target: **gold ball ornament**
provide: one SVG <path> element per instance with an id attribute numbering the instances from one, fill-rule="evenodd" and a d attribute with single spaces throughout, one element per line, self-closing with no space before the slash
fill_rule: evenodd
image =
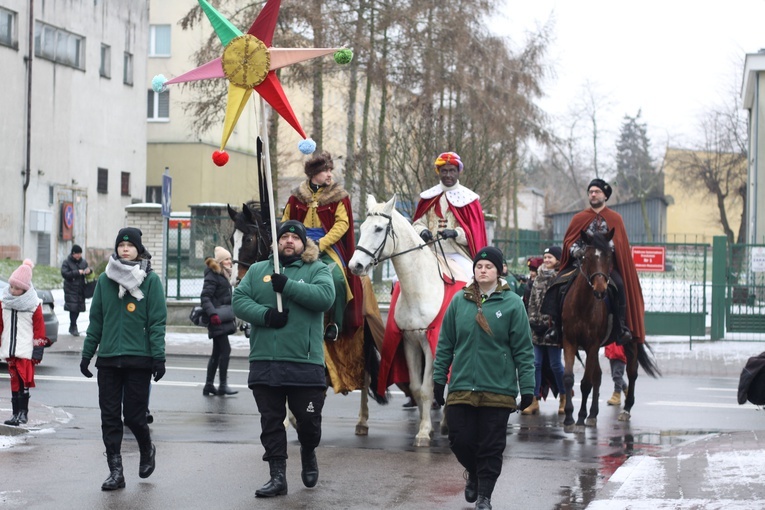
<path id="1" fill-rule="evenodd" d="M 224 74 L 232 84 L 245 88 L 253 88 L 264 81 L 270 69 L 270 53 L 264 43 L 255 36 L 248 34 L 244 34 L 231 40 L 224 50 L 221 61 Z"/>

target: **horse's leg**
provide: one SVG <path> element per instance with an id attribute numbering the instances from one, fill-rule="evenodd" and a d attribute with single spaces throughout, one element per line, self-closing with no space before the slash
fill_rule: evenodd
<path id="1" fill-rule="evenodd" d="M 638 344 L 635 342 L 630 342 L 623 347 L 627 358 L 627 365 L 628 385 L 624 408 L 621 412 L 618 418 L 619 421 L 629 421 L 631 417 L 630 411 L 635 402 L 635 390 L 636 380 L 638 376 Z"/>
<path id="2" fill-rule="evenodd" d="M 573 414 L 574 408 L 572 399 L 573 395 L 574 377 L 573 369 L 576 352 L 576 347 L 568 342 L 564 335 L 563 349 L 564 353 L 564 374 L 563 378 L 566 395 L 566 402 L 564 408 L 565 413 L 564 422 L 564 432 L 574 432 L 574 423 Z"/>
<path id="3" fill-rule="evenodd" d="M 368 391 L 371 379 L 369 374 L 365 369 L 364 376 L 364 382 L 361 391 L 361 397 L 359 415 L 359 420 L 356 425 L 355 434 L 361 436 L 368 436 L 368 419 L 369 415 L 368 400 Z"/>
<path id="4" fill-rule="evenodd" d="M 585 422 L 587 415 L 587 405 L 589 396 L 592 389 L 592 377 L 594 369 L 593 366 L 593 357 L 590 353 L 586 353 L 587 358 L 585 362 L 585 372 L 581 381 L 580 386 L 581 396 L 582 400 L 576 424 L 577 428 L 581 427 L 585 427 Z"/>
<path id="5" fill-rule="evenodd" d="M 593 363 L 591 376 L 592 398 L 589 415 L 585 421 L 586 426 L 597 427 L 597 419 L 599 412 L 599 392 L 602 380 L 602 371 L 598 355 L 599 348 L 597 344 L 593 344 L 592 352 L 588 355 L 588 361 L 591 356 L 593 360 Z"/>
<path id="6" fill-rule="evenodd" d="M 423 390 L 422 366 L 423 362 L 423 352 L 419 340 L 410 337 L 411 334 L 405 334 L 404 339 L 405 343 L 404 347 L 410 380 L 410 388 L 412 396 L 418 405 L 419 415 L 419 428 L 415 438 L 413 446 L 418 447 L 425 447 L 430 446 L 430 435 L 432 428 L 430 417 L 430 411 L 432 403 L 432 388 L 429 396 Z"/>

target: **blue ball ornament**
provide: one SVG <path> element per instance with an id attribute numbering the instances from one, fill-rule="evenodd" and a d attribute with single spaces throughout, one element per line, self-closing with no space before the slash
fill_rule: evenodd
<path id="1" fill-rule="evenodd" d="M 308 155 L 312 154 L 316 149 L 316 142 L 309 138 L 299 142 L 298 147 L 301 153 Z"/>
<path id="2" fill-rule="evenodd" d="M 161 93 L 167 90 L 165 84 L 168 80 L 164 75 L 160 74 L 155 76 L 152 80 L 152 89 L 157 93 Z"/>

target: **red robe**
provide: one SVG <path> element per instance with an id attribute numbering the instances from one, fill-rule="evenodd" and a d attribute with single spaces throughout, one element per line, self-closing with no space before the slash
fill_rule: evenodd
<path id="1" fill-rule="evenodd" d="M 316 211 L 323 228 L 327 233 L 334 225 L 335 215 L 339 202 L 344 204 L 348 216 L 349 226 L 347 231 L 334 246 L 339 253 L 341 259 L 345 265 L 343 269 L 354 298 L 346 304 L 343 330 L 352 335 L 363 323 L 363 313 L 362 300 L 363 292 L 361 280 L 347 269 L 347 264 L 355 252 L 355 233 L 350 199 L 346 197 L 339 201 L 318 206 Z M 300 201 L 295 195 L 291 195 L 287 203 L 289 206 L 290 218 L 304 223 L 308 209 L 308 205 Z"/>
<path id="2" fill-rule="evenodd" d="M 598 213 L 590 208 L 576 214 L 572 219 L 564 238 L 561 267 L 565 268 L 569 263 L 570 255 L 570 246 L 580 238 L 581 231 L 586 230 L 598 214 L 604 219 L 609 229 L 614 229 L 613 243 L 615 248 L 615 266 L 621 275 L 623 279 L 627 305 L 627 314 L 626 321 L 634 339 L 639 343 L 643 343 L 645 339 L 644 317 L 645 313 L 642 290 L 632 256 L 629 242 L 623 220 L 620 214 L 606 207 Z"/>
<path id="3" fill-rule="evenodd" d="M 474 257 L 479 250 L 488 244 L 484 217 L 482 207 L 477 199 L 462 207 L 457 207 L 451 204 L 447 199 L 449 209 L 454 215 L 457 221 L 464 231 L 468 242 L 468 246 L 471 257 Z M 440 199 L 443 193 L 429 199 L 420 199 L 417 206 L 413 219 L 415 221 L 426 214 L 430 208 L 434 207 L 438 208 Z"/>

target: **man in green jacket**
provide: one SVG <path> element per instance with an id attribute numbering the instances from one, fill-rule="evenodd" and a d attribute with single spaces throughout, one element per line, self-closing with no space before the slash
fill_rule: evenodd
<path id="1" fill-rule="evenodd" d="M 333 304 L 335 297 L 334 284 L 328 267 L 319 260 L 319 250 L 314 242 L 307 239 L 304 225 L 292 219 L 281 224 L 277 233 L 280 272 L 274 272 L 274 258 L 252 265 L 234 292 L 233 307 L 237 317 L 251 324 L 248 386 L 253 392 L 261 418 L 261 441 L 266 451 L 262 459 L 269 463 L 271 479 L 255 493 L 259 497 L 269 497 L 287 494 L 286 470 L 287 438 L 283 423 L 286 417 L 286 402 L 295 417 L 299 441 L 301 445 L 302 481 L 306 487 L 314 487 L 318 480 L 318 467 L 315 450 L 321 440 L 321 415 L 326 387 L 323 342 L 323 315 Z M 282 295 L 282 312 L 277 309 L 276 292 Z"/>

